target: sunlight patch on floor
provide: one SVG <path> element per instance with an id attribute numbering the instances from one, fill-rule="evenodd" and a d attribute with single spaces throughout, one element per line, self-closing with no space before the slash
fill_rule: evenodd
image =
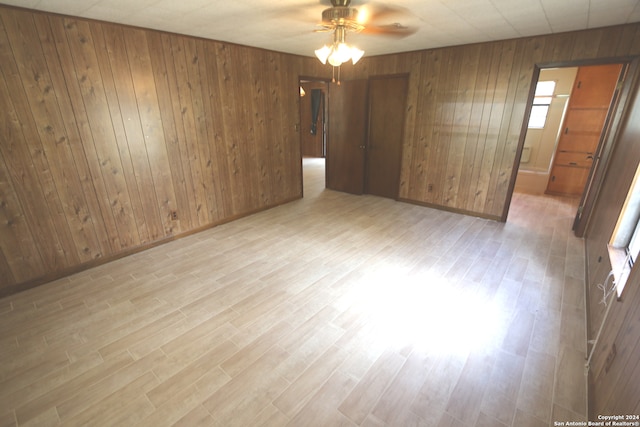
<path id="1" fill-rule="evenodd" d="M 506 311 L 494 302 L 488 300 L 480 301 L 478 296 L 460 290 L 444 278 L 433 273 L 412 277 L 406 275 L 404 271 L 391 265 L 387 265 L 364 277 L 353 290 L 352 297 L 353 309 L 357 310 L 373 324 L 376 335 L 376 344 L 388 348 L 398 349 L 409 346 L 419 351 L 442 354 L 462 355 L 493 345 L 502 337 L 507 326 Z"/>

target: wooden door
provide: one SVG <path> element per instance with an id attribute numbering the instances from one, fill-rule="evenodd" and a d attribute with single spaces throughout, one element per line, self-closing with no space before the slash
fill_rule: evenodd
<path id="1" fill-rule="evenodd" d="M 582 194 L 585 188 L 606 121 L 609 109 L 620 75 L 622 64 L 608 64 L 604 65 L 580 67 L 578 71 L 567 109 L 547 187 L 547 193 L 574 196 Z"/>
<path id="2" fill-rule="evenodd" d="M 355 194 L 362 194 L 364 190 L 364 180 L 365 146 L 367 115 L 366 103 L 367 95 L 367 80 L 355 80 L 353 81 L 342 81 L 340 85 L 334 84 L 329 85 L 329 101 L 327 147 L 326 152 L 326 187 L 330 189 Z"/>
<path id="3" fill-rule="evenodd" d="M 395 199 L 398 197 L 401 161 L 401 154 L 408 84 L 408 76 L 394 76 L 371 78 L 369 82 L 369 126 L 368 139 L 366 147 L 366 193 Z"/>

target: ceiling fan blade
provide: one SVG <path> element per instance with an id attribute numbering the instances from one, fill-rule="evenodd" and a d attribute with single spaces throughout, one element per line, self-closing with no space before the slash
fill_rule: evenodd
<path id="1" fill-rule="evenodd" d="M 374 2 L 371 2 L 357 7 L 358 11 L 358 23 L 365 25 L 380 23 L 389 23 L 409 19 L 413 17 L 412 13 L 408 9 L 398 6 L 391 6 Z"/>
<path id="2" fill-rule="evenodd" d="M 391 37 L 402 38 L 410 36 L 416 33 L 418 29 L 414 27 L 410 27 L 404 26 L 398 23 L 392 23 L 394 24 L 378 25 L 370 25 L 360 32 L 362 33 L 360 34 L 391 36 Z"/>

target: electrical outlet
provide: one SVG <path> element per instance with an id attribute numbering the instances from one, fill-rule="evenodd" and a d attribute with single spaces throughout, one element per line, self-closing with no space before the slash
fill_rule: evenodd
<path id="1" fill-rule="evenodd" d="M 174 220 L 178 220 L 178 215 L 177 211 L 172 211 L 171 214 L 171 219 Z"/>

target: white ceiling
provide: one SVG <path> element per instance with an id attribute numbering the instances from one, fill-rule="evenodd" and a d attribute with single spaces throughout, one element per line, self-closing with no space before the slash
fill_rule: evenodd
<path id="1" fill-rule="evenodd" d="M 107 0 L 0 0 L 4 4 L 178 33 L 312 57 L 314 49 L 331 41 L 331 34 L 313 32 L 329 0 L 310 0 Z M 585 29 L 640 21 L 640 0 L 386 0 L 376 2 L 407 8 L 412 14 L 396 20 L 403 25 L 418 28 L 417 33 L 402 39 L 361 34 L 349 34 L 347 40 L 365 50 L 367 56 L 408 51 Z M 352 7 L 362 6 L 367 0 L 352 0 Z"/>

